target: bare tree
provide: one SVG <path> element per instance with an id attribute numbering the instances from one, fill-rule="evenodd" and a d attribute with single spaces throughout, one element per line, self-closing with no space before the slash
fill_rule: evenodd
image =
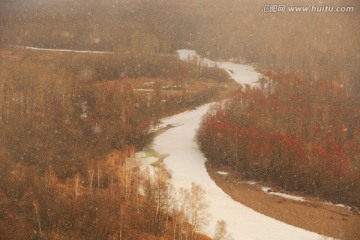
<path id="1" fill-rule="evenodd" d="M 95 169 L 93 162 L 92 164 L 90 164 L 88 168 L 89 180 L 89 188 L 91 196 L 92 198 L 93 185 L 94 183 Z"/>
<path id="2" fill-rule="evenodd" d="M 35 210 L 35 213 L 38 224 L 38 229 L 40 238 L 42 238 L 42 230 L 40 217 L 39 210 L 39 203 L 37 201 L 33 201 L 33 205 Z"/>
<path id="3" fill-rule="evenodd" d="M 74 180 L 74 189 L 75 203 L 77 199 L 77 198 L 80 194 L 81 183 L 81 179 L 79 174 L 76 174 Z"/>
<path id="4" fill-rule="evenodd" d="M 227 225 L 225 221 L 223 220 L 218 220 L 216 226 L 215 235 L 214 233 L 213 240 L 233 240 L 232 236 L 227 232 Z"/>
<path id="5" fill-rule="evenodd" d="M 203 227 L 208 223 L 210 216 L 209 212 L 208 211 L 209 204 L 206 199 L 205 196 L 206 193 L 204 189 L 201 185 L 194 183 L 192 183 L 189 200 L 188 207 L 189 205 L 190 222 L 193 226 L 192 238 L 194 239 L 196 237 L 196 233 L 202 230 Z"/>

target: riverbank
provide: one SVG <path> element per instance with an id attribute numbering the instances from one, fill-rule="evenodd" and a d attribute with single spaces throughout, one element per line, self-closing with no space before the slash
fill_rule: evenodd
<path id="1" fill-rule="evenodd" d="M 350 212 L 347 208 L 340 206 L 336 206 L 320 200 L 306 196 L 302 196 L 305 201 L 297 201 L 264 192 L 260 183 L 244 181 L 235 177 L 235 173 L 231 172 L 228 168 L 224 169 L 213 165 L 208 161 L 206 165 L 207 170 L 211 178 L 216 184 L 219 187 L 234 200 L 262 214 L 289 224 L 295 226 L 314 232 L 337 239 L 348 240 L 356 240 L 360 235 L 360 215 Z"/>
<path id="2" fill-rule="evenodd" d="M 205 164 L 207 160 L 198 148 L 198 146 L 195 140 L 196 130 L 199 126 L 202 118 L 209 109 L 211 104 L 206 104 L 191 111 L 187 111 L 167 118 L 162 119 L 162 126 L 174 126 L 155 136 L 151 149 L 156 152 L 158 156 L 166 156 L 162 161 L 165 165 L 172 175 L 172 182 L 175 189 L 190 188 L 192 183 L 200 184 L 206 192 L 206 198 L 209 203 L 208 211 L 212 216 L 205 228 L 200 230 L 209 236 L 214 234 L 216 221 L 222 219 L 227 223 L 228 231 L 234 239 L 239 240 L 268 239 L 266 240 L 288 240 L 290 235 L 292 240 L 318 240 L 322 238 L 321 235 L 296 227 L 290 225 L 259 213 L 248 207 L 234 200 L 220 188 L 216 185 L 207 172 Z M 255 84 L 261 75 L 251 66 L 222 62 L 217 65 L 227 71 L 232 79 L 239 84 Z M 195 51 L 187 50 L 178 51 L 181 60 L 190 60 L 204 64 L 215 64 L 211 60 L 200 58 Z M 151 165 L 157 158 L 153 155 L 142 152 L 139 156 L 143 156 L 147 163 Z"/>
<path id="3" fill-rule="evenodd" d="M 195 141 L 195 134 L 203 115 L 209 110 L 210 103 L 194 110 L 181 113 L 161 120 L 164 126 L 173 126 L 155 137 L 151 148 L 161 156 L 167 156 L 163 161 L 166 167 L 172 174 L 172 183 L 175 189 L 190 188 L 192 183 L 200 184 L 206 192 L 206 199 L 209 203 L 208 211 L 212 216 L 206 226 L 202 231 L 209 236 L 213 236 L 215 229 L 216 222 L 222 218 L 227 224 L 228 231 L 234 239 L 239 240 L 268 239 L 266 240 L 288 240 L 290 235 L 292 240 L 317 240 L 322 239 L 320 235 L 285 223 L 269 217 L 257 212 L 250 208 L 234 200 L 214 183 L 207 171 L 205 165 L 206 159 L 203 154 L 199 150 Z M 143 153 L 140 154 L 149 165 L 155 161 L 154 156 L 150 156 Z"/>

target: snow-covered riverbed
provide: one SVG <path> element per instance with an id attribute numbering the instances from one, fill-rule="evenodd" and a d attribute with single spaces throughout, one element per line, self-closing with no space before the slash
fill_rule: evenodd
<path id="1" fill-rule="evenodd" d="M 197 51 L 184 49 L 177 51 L 180 59 L 185 61 L 189 60 L 196 61 L 200 64 L 211 66 L 216 66 L 220 68 L 225 70 L 230 76 L 233 80 L 240 84 L 254 86 L 261 76 L 261 74 L 255 71 L 254 67 L 249 65 L 239 64 L 234 63 L 230 62 L 216 62 L 206 58 L 202 58 L 195 52 Z"/>
<path id="2" fill-rule="evenodd" d="M 82 53 L 99 54 L 112 54 L 113 52 L 104 51 L 100 51 L 82 50 L 62 49 L 43 48 L 42 48 L 26 46 L 14 45 L 10 45 L 7 47 L 15 48 L 32 50 L 41 51 L 58 52 L 65 52 L 78 53 Z"/>
<path id="3" fill-rule="evenodd" d="M 191 182 L 199 183 L 206 190 L 207 198 L 210 202 L 210 206 L 209 211 L 212 216 L 212 220 L 204 232 L 210 236 L 214 233 L 216 221 L 220 219 L 224 219 L 228 226 L 228 231 L 235 240 L 253 240 L 257 239 L 270 240 L 303 240 L 312 239 L 316 240 L 321 239 L 320 235 L 289 225 L 266 216 L 255 211 L 235 201 L 220 189 L 212 180 L 208 174 L 205 165 L 206 160 L 194 140 L 196 132 L 202 117 L 206 112 L 211 104 L 207 104 L 194 110 L 181 113 L 162 120 L 164 126 L 171 125 L 176 126 L 165 131 L 154 139 L 153 147 L 158 153 L 170 155 L 164 161 L 167 167 L 172 173 L 172 177 L 173 183 L 176 188 L 191 188 Z M 260 74 L 256 72 L 252 66 L 224 62 L 216 63 L 207 59 L 200 60 L 209 64 L 215 64 L 221 68 L 226 69 L 234 80 L 241 84 L 245 83 L 251 85 L 258 80 Z M 197 56 L 195 51 L 189 50 L 180 50 L 178 53 L 181 59 L 185 60 L 191 57 Z"/>

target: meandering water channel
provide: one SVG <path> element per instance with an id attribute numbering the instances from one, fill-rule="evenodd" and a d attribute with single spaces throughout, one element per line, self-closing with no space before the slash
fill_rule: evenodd
<path id="1" fill-rule="evenodd" d="M 205 165 L 206 159 L 199 149 L 195 141 L 196 130 L 199 126 L 202 117 L 206 112 L 211 104 L 206 104 L 194 110 L 181 113 L 162 120 L 162 123 L 166 126 L 169 124 L 175 126 L 158 135 L 154 140 L 153 145 L 153 149 L 159 153 L 168 155 L 163 162 L 172 173 L 173 185 L 177 188 L 190 188 L 192 182 L 199 184 L 206 190 L 206 196 L 210 203 L 209 211 L 212 217 L 210 222 L 204 231 L 208 235 L 212 236 L 214 232 L 216 221 L 220 219 L 224 219 L 228 227 L 228 231 L 235 240 L 253 240 L 257 239 L 266 240 L 294 240 L 321 239 L 320 235 L 295 227 L 271 218 L 257 212 L 237 202 L 231 198 L 218 187 L 208 174 Z M 230 62 L 216 62 L 206 59 L 200 58 L 195 51 L 189 50 L 178 50 L 179 57 L 183 60 L 189 59 L 194 57 L 203 63 L 208 64 L 215 64 L 219 67 L 225 69 L 234 80 L 240 84 L 255 84 L 261 75 L 251 66 L 232 63 Z"/>

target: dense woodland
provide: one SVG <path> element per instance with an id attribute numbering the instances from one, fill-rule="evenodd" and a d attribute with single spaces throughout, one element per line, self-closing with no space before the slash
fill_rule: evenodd
<path id="1" fill-rule="evenodd" d="M 55 170 L 59 177 L 64 178 L 82 170 L 84 161 L 101 157 L 113 149 L 120 149 L 127 145 L 135 145 L 139 150 L 151 140 L 151 129 L 160 118 L 204 103 L 215 96 L 222 88 L 218 82 L 222 80 L 227 82 L 227 75 L 219 70 L 185 63 L 172 56 L 146 58 L 130 57 L 125 58 L 117 55 L 105 54 L 101 56 L 85 54 L 59 53 L 46 53 L 29 50 L 23 51 L 3 50 L 1 78 L 1 136 L 5 140 L 4 144 L 15 159 L 29 165 L 35 165 L 43 170 L 50 164 L 56 165 Z"/>
<path id="2" fill-rule="evenodd" d="M 141 169 L 134 157 L 134 151 L 141 149 L 149 143 L 154 135 L 151 129 L 161 118 L 215 100 L 232 86 L 225 73 L 217 69 L 179 61 L 173 54 L 176 49 L 191 48 L 210 58 L 253 63 L 280 73 L 265 72 L 260 89 L 244 88 L 235 93 L 232 99 L 217 107 L 205 117 L 198 135 L 199 144 L 209 160 L 217 164 L 233 166 L 241 177 L 271 182 L 286 189 L 304 192 L 337 202 L 359 206 L 360 192 L 359 178 L 360 166 L 359 94 L 360 32 L 356 31 L 360 20 L 358 0 L 327 0 L 328 5 L 349 5 L 355 7 L 355 12 L 338 14 L 320 13 L 291 13 L 263 14 L 261 8 L 265 1 L 205 0 L 198 1 L 156 0 L 76 0 L 51 1 L 39 0 L 2 0 L 0 10 L 0 153 L 0 234 L 5 239 L 208 239 L 197 234 L 204 222 L 194 222 L 187 208 L 193 204 L 183 201 L 183 206 L 174 206 L 170 196 L 171 183 L 169 174 L 161 166 L 152 178 L 147 170 Z M 103 54 L 55 53 L 27 50 L 22 46 L 64 49 L 109 51 Z M 194 185 L 191 191 L 183 190 L 181 194 L 185 198 L 192 194 L 201 199 L 201 188 Z M 221 239 L 226 224 L 220 221 L 215 239 Z M 306 0 L 290 1 L 280 3 L 303 5 L 309 4 Z"/>
<path id="3" fill-rule="evenodd" d="M 180 189 L 179 194 L 182 200 L 178 201 L 173 198 L 175 193 L 171 183 L 171 175 L 161 166 L 154 174 L 143 168 L 134 156 L 135 149 L 129 147 L 119 151 L 114 151 L 103 161 L 94 161 L 83 167 L 88 173 L 84 176 L 78 174 L 61 182 L 50 165 L 43 175 L 34 169 L 15 162 L 5 151 L 1 152 L 2 163 L 1 168 L 1 209 L 0 231 L 2 239 L 164 239 L 210 239 L 198 233 L 205 223 L 203 218 L 206 208 L 201 208 L 204 204 L 204 193 L 200 186 L 194 184 L 190 190 Z M 198 216 L 195 220 L 193 216 Z"/>
<path id="4" fill-rule="evenodd" d="M 1 199 L 0 231 L 2 239 L 159 239 L 208 239 L 198 234 L 203 224 L 201 217 L 191 218 L 195 213 L 188 209 L 198 203 L 186 202 L 181 206 L 174 200 L 175 190 L 171 189 L 171 175 L 161 168 L 155 175 L 141 169 L 134 155 L 135 150 L 140 150 L 151 141 L 155 133 L 151 130 L 162 117 L 192 108 L 221 96 L 231 84 L 226 74 L 218 69 L 180 61 L 176 56 L 169 55 L 165 56 L 156 55 L 140 57 L 136 54 L 101 54 L 48 52 L 20 49 L 1 49 L 0 92 L 1 165 L 0 170 Z M 196 194 L 201 201 L 203 195 L 201 187 L 194 185 L 193 193 L 182 189 L 182 194 Z"/>
<path id="5" fill-rule="evenodd" d="M 271 2 L 246 0 L 244 1 L 228 1 L 224 4 L 218 4 L 214 12 L 211 4 L 201 6 L 204 8 L 198 11 L 205 20 L 199 28 L 198 38 L 194 42 L 195 49 L 212 58 L 231 58 L 240 62 L 244 61 L 257 64 L 263 67 L 270 68 L 278 72 L 289 74 L 311 81 L 337 81 L 350 86 L 360 94 L 360 81 L 358 81 L 360 60 L 359 54 L 360 48 L 360 34 L 358 30 L 360 19 L 360 3 L 356 0 L 338 0 L 316 1 L 301 0 L 275 1 Z M 354 13 L 295 13 L 291 12 L 268 14 L 261 12 L 261 7 L 267 4 L 284 4 L 288 6 L 354 6 Z"/>
<path id="6" fill-rule="evenodd" d="M 341 81 L 350 85 L 360 91 L 360 85 L 358 80 L 360 59 L 358 54 L 360 46 L 360 33 L 356 30 L 360 21 L 359 7 L 360 3 L 356 0 L 341 0 L 313 1 L 301 0 L 275 1 L 270 4 L 280 3 L 289 6 L 327 5 L 332 6 L 354 6 L 354 12 L 348 13 L 293 13 L 289 12 L 268 14 L 262 12 L 260 8 L 269 3 L 264 0 L 226 0 L 220 2 L 216 0 L 183 1 L 171 0 L 118 0 L 98 1 L 92 0 L 62 1 L 62 4 L 58 1 L 30 0 L 18 1 L 3 0 L 7 3 L 0 12 L 0 32 L 1 36 L 0 45 L 22 45 L 53 48 L 84 49 L 126 52 L 133 51 L 149 52 L 140 48 L 152 46 L 157 53 L 169 53 L 180 48 L 189 48 L 198 50 L 202 55 L 214 58 L 229 59 L 256 63 L 264 67 L 272 68 L 276 71 L 311 80 Z"/>
<path id="7" fill-rule="evenodd" d="M 161 118 L 214 100 L 231 85 L 226 74 L 217 69 L 180 61 L 165 43 L 156 39 L 150 22 L 143 19 L 128 21 L 123 19 L 140 18 L 138 14 L 116 18 L 97 16 L 101 24 L 92 23 L 93 19 L 87 12 L 81 12 L 81 5 L 73 8 L 78 11 L 71 16 L 71 11 L 62 9 L 66 15 L 60 14 L 49 15 L 47 11 L 27 11 L 33 6 L 31 1 L 9 1 L 1 10 L 1 42 L 4 47 L 0 53 L 0 101 L 1 163 L 0 172 L 1 190 L 0 234 L 3 239 L 209 239 L 199 234 L 206 221 L 206 203 L 201 186 L 193 185 L 192 189 L 178 192 L 171 187 L 171 175 L 159 165 L 156 174 L 142 168 L 134 156 L 135 151 L 140 150 L 150 142 L 155 133 L 151 130 Z M 41 47 L 95 50 L 108 50 L 112 52 L 103 54 L 35 51 L 11 47 L 15 45 L 25 45 Z M 114 24 L 124 29 L 115 35 L 117 42 L 103 31 L 113 32 Z M 25 4 L 17 9 L 14 14 L 11 5 Z M 174 201 L 177 194 L 182 200 Z M 169 41 L 182 40 L 175 37 Z M 170 32 L 174 26 L 167 26 Z"/>
<path id="8" fill-rule="evenodd" d="M 209 160 L 220 166 L 231 166 L 239 177 L 272 183 L 286 190 L 302 192 L 329 200 L 338 203 L 343 203 L 359 207 L 360 186 L 359 182 L 360 172 L 360 129 L 358 124 L 360 120 L 360 104 L 356 96 L 347 88 L 334 82 L 309 81 L 271 72 L 266 72 L 259 88 L 246 88 L 238 91 L 231 99 L 213 108 L 204 118 L 197 137 L 201 149 Z"/>

